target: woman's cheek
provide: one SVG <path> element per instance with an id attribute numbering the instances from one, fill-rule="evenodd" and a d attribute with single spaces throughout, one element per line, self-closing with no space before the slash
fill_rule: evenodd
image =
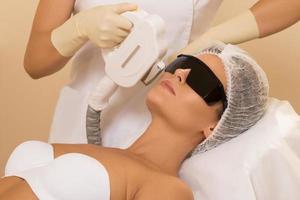
<path id="1" fill-rule="evenodd" d="M 186 96 L 185 98 L 177 99 L 177 101 L 171 102 L 170 101 L 169 108 L 169 112 L 171 113 L 170 117 L 172 118 L 173 124 L 174 124 L 180 128 L 186 130 L 190 128 L 195 125 L 196 122 L 197 124 L 198 119 L 201 114 L 201 112 L 199 108 L 199 102 L 195 101 L 194 97 L 190 97 Z M 171 109 L 171 107 L 175 107 L 177 109 Z M 173 104 L 176 103 L 176 105 Z"/>

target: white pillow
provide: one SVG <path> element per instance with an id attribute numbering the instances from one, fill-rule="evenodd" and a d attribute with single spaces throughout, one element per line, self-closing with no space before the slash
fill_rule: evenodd
<path id="1" fill-rule="evenodd" d="M 238 137 L 227 142 L 212 150 L 192 157 L 183 162 L 180 172 L 180 176 L 187 182 L 194 192 L 195 200 L 251 200 L 255 199 L 260 200 L 293 200 L 300 199 L 300 118 L 288 102 L 270 98 L 268 104 L 267 111 L 261 120 L 248 130 Z"/>

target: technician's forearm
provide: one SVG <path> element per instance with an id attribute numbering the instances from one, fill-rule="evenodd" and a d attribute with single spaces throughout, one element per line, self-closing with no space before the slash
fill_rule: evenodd
<path id="1" fill-rule="evenodd" d="M 37 79 L 54 73 L 63 68 L 70 58 L 65 57 L 59 54 L 52 44 L 50 40 L 51 32 L 43 32 L 39 33 L 35 32 L 36 33 L 32 33 L 27 46 L 26 52 L 24 58 L 24 67 L 27 72 L 32 78 Z"/>
<path id="2" fill-rule="evenodd" d="M 168 59 L 168 63 L 174 60 L 178 54 L 194 54 L 202 50 L 211 45 L 216 41 L 220 41 L 226 43 L 237 44 L 251 40 L 259 37 L 259 32 L 255 17 L 250 10 L 247 10 L 234 17 L 222 23 L 211 28 L 202 35 L 197 38 L 180 51 L 174 54 Z"/>
<path id="3" fill-rule="evenodd" d="M 259 33 L 260 37 L 264 37 L 280 31 L 292 25 L 300 20 L 300 0 L 260 0 L 250 9 L 254 15 L 256 19 L 259 29 Z"/>

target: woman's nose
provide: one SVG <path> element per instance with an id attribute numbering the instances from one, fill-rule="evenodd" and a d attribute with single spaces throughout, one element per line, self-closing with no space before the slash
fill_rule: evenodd
<path id="1" fill-rule="evenodd" d="M 177 69 L 176 70 L 174 74 L 179 80 L 181 83 L 185 83 L 189 73 L 190 73 L 191 69 L 179 69 L 181 68 Z"/>

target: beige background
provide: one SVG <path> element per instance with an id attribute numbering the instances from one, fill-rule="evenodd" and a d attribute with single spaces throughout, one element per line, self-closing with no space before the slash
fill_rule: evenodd
<path id="1" fill-rule="evenodd" d="M 0 13 L 0 89 L 1 93 L 0 104 L 0 176 L 3 175 L 4 165 L 10 153 L 16 145 L 23 141 L 31 139 L 42 140 L 47 140 L 50 125 L 59 90 L 64 84 L 68 82 L 68 77 L 70 66 L 68 65 L 62 70 L 54 75 L 38 80 L 32 80 L 25 72 L 22 64 L 26 43 L 29 35 L 34 14 L 38 1 L 34 0 L 19 1 L 15 0 L 5 0 L 1 2 Z M 266 38 L 253 41 L 240 45 L 245 49 L 253 56 L 264 69 L 268 75 L 271 89 L 271 96 L 290 101 L 298 113 L 300 113 L 300 95 L 299 88 L 300 82 L 299 78 L 300 70 L 299 62 L 300 50 L 300 22 L 286 30 Z M 256 0 L 235 1 L 237 0 L 224 0 L 214 23 L 218 23 L 244 10 L 253 4 Z"/>

